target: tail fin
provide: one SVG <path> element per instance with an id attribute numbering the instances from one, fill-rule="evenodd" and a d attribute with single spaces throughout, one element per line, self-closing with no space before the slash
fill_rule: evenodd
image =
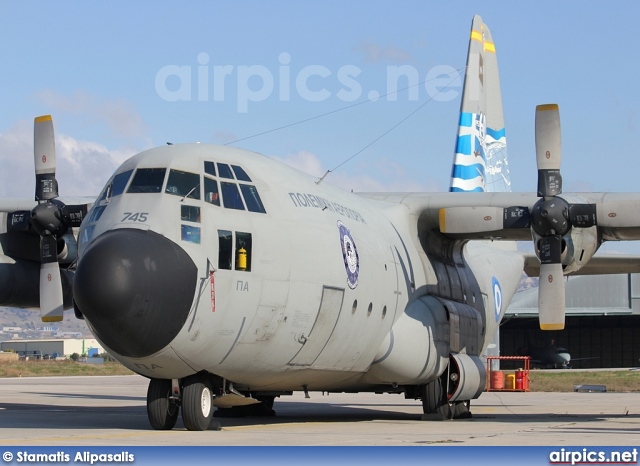
<path id="1" fill-rule="evenodd" d="M 503 192 L 511 191 L 511 185 L 507 155 L 503 113 L 496 52 L 489 28 L 484 24 L 481 17 L 477 15 L 473 19 L 469 45 L 458 132 L 451 181 L 450 191 L 480 191 Z"/>

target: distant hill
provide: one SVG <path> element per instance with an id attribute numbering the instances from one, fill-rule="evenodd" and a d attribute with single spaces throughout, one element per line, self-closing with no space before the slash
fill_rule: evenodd
<path id="1" fill-rule="evenodd" d="M 40 310 L 29 310 L 14 308 L 0 307 L 0 341 L 2 341 L 17 337 L 21 339 L 30 338 L 38 339 L 41 338 L 60 338 L 65 334 L 78 333 L 83 337 L 92 337 L 91 333 L 84 321 L 76 318 L 72 310 L 64 312 L 64 319 L 62 322 L 50 323 L 45 323 L 40 320 Z M 9 331 L 3 332 L 3 328 L 9 328 Z M 54 332 L 50 329 L 58 329 Z M 14 330 L 19 328 L 20 331 Z"/>

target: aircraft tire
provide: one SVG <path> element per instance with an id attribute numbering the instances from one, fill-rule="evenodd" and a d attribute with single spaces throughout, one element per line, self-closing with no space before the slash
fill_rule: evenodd
<path id="1" fill-rule="evenodd" d="M 261 405 L 260 403 L 261 408 L 257 411 L 258 415 L 267 416 L 274 416 L 275 412 L 273 409 L 275 398 L 275 396 L 265 396 L 263 397 L 256 397 L 256 399 L 261 400 Z"/>
<path id="2" fill-rule="evenodd" d="M 435 415 L 434 418 L 441 419 L 452 419 L 454 413 L 452 405 L 445 399 L 445 395 L 442 386 L 442 381 L 440 377 L 423 386 L 423 397 L 422 395 L 423 413 L 426 415 Z"/>
<path id="3" fill-rule="evenodd" d="M 156 430 L 170 430 L 175 426 L 179 412 L 179 406 L 169 398 L 171 391 L 171 381 L 167 379 L 150 379 L 147 394 L 147 410 L 148 418 L 152 427 Z"/>
<path id="4" fill-rule="evenodd" d="M 470 409 L 470 400 L 465 400 L 463 401 L 459 401 L 455 402 L 453 409 L 453 419 L 468 419 L 472 417 Z"/>
<path id="5" fill-rule="evenodd" d="M 196 431 L 200 431 L 207 430 L 211 421 L 213 410 L 213 404 L 212 387 L 209 378 L 206 374 L 200 373 L 189 376 L 184 380 L 184 384 L 182 396 L 182 416 L 183 422 L 187 430 Z"/>

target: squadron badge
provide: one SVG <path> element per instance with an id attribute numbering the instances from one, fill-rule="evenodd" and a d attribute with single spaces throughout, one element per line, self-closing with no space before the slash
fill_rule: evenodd
<path id="1" fill-rule="evenodd" d="M 340 238 L 344 262 L 347 275 L 347 280 L 349 288 L 354 289 L 358 286 L 359 264 L 359 258 L 355 244 L 350 232 L 347 228 L 341 221 L 337 221 L 337 225 L 339 229 Z"/>

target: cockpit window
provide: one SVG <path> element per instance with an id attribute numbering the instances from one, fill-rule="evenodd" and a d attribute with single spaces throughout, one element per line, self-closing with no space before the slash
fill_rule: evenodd
<path id="1" fill-rule="evenodd" d="M 196 174 L 171 169 L 169 175 L 165 192 L 174 195 L 196 199 L 200 199 L 200 176 Z"/>
<path id="2" fill-rule="evenodd" d="M 236 165 L 232 165 L 233 170 L 237 179 L 241 181 L 251 182 L 252 180 L 242 168 Z"/>
<path id="3" fill-rule="evenodd" d="M 130 193 L 160 193 L 166 172 L 166 168 L 147 168 L 145 169 L 137 169 L 127 192 Z"/>
<path id="4" fill-rule="evenodd" d="M 123 193 L 133 171 L 134 170 L 129 170 L 116 175 L 115 176 L 112 183 L 110 197 L 114 197 L 119 195 Z"/>
<path id="5" fill-rule="evenodd" d="M 204 198 L 205 202 L 219 206 L 221 205 L 226 208 L 240 210 L 248 210 L 252 212 L 267 213 L 258 193 L 256 186 L 247 183 L 252 183 L 251 177 L 248 174 L 241 166 L 224 163 L 215 163 L 211 161 L 204 161 L 204 173 L 203 177 L 204 189 Z M 224 179 L 231 181 L 222 181 Z"/>
<path id="6" fill-rule="evenodd" d="M 205 173 L 214 176 L 216 176 L 216 172 L 214 163 L 210 161 L 205 161 L 204 164 Z"/>
<path id="7" fill-rule="evenodd" d="M 229 165 L 221 163 L 217 163 L 218 169 L 218 173 L 221 178 L 234 179 L 234 177 L 231 171 L 231 169 Z"/>
<path id="8" fill-rule="evenodd" d="M 234 209 L 241 210 L 245 209 L 237 184 L 233 183 L 225 182 L 221 182 L 221 186 L 223 202 L 224 207 Z"/>
<path id="9" fill-rule="evenodd" d="M 256 188 L 252 185 L 239 184 L 248 210 L 253 212 L 266 213 Z"/>
<path id="10" fill-rule="evenodd" d="M 205 201 L 212 204 L 219 206 L 220 205 L 220 201 L 217 181 L 206 176 L 204 178 L 204 191 Z"/>

